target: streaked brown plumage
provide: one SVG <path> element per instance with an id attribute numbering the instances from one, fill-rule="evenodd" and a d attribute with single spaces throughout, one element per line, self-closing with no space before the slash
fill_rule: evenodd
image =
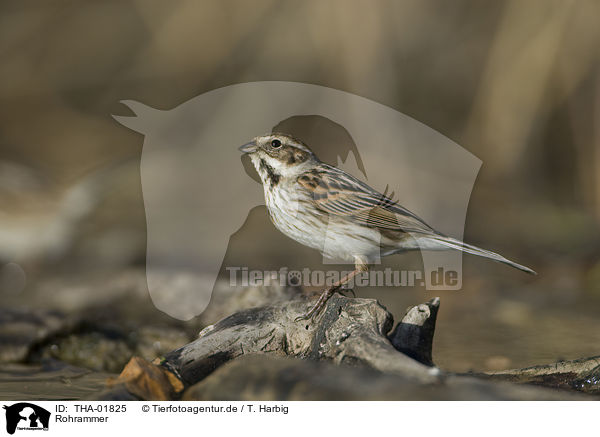
<path id="1" fill-rule="evenodd" d="M 302 142 L 285 134 L 270 134 L 258 137 L 241 147 L 241 151 L 249 155 L 260 176 L 270 217 L 277 228 L 283 233 L 301 243 L 318 250 L 326 257 L 355 262 L 355 271 L 333 286 L 324 291 L 316 304 L 301 318 L 309 318 L 319 310 L 333 292 L 380 257 L 410 250 L 422 249 L 435 250 L 454 249 L 492 259 L 529 273 L 536 273 L 529 268 L 509 260 L 496 253 L 473 246 L 444 235 L 434 229 L 413 213 L 400 205 L 385 194 L 380 193 L 348 173 L 324 163 Z"/>

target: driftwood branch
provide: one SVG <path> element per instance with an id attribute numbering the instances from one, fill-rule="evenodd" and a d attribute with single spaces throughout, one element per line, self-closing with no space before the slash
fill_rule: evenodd
<path id="1" fill-rule="evenodd" d="M 594 356 L 596 357 L 586 358 L 568 361 L 562 361 L 546 365 L 535 366 L 519 369 L 513 369 L 495 372 L 491 372 L 486 374 L 490 379 L 555 387 L 556 388 L 576 390 L 592 394 L 600 394 L 600 356 Z"/>
<path id="2" fill-rule="evenodd" d="M 201 380 L 225 363 L 242 355 L 261 353 L 318 360 L 328 359 L 337 364 L 360 364 L 382 372 L 409 376 L 424 382 L 434 382 L 439 372 L 431 366 L 431 350 L 425 350 L 427 344 L 430 348 L 432 338 L 427 338 L 427 332 L 432 336 L 433 328 L 426 332 L 423 327 L 429 328 L 436 322 L 426 323 L 427 319 L 435 317 L 437 311 L 430 311 L 428 316 L 421 315 L 420 326 L 416 322 L 413 312 L 409 311 L 406 323 L 400 323 L 394 332 L 394 343 L 388 339 L 387 334 L 392 329 L 393 318 L 377 301 L 369 299 L 348 298 L 336 293 L 328 302 L 322 314 L 312 321 L 295 322 L 296 318 L 307 310 L 312 302 L 305 300 L 296 300 L 265 307 L 248 309 L 234 314 L 203 330 L 195 341 L 166 355 L 160 364 L 174 373 L 187 385 L 192 385 Z M 400 338 L 403 331 L 410 332 L 411 337 L 404 341 Z M 394 344 L 401 344 L 404 354 L 395 348 Z M 425 362 L 418 362 L 417 357 L 425 357 Z M 436 308 L 440 301 L 431 305 Z"/>
<path id="3" fill-rule="evenodd" d="M 442 372 L 432 364 L 432 345 L 440 299 L 435 298 L 426 303 L 410 308 L 393 330 L 393 316 L 375 300 L 345 297 L 335 293 L 319 316 L 309 321 L 295 322 L 296 318 L 307 311 L 313 302 L 300 296 L 299 292 L 282 289 L 274 301 L 273 290 L 266 290 L 266 305 L 241 310 L 203 329 L 196 340 L 150 363 L 138 358 L 132 359 L 119 378 L 112 382 L 110 390 L 96 399 L 242 399 L 242 390 L 248 398 L 277 399 L 521 399 L 526 400 L 579 399 L 584 395 L 513 383 L 521 382 L 595 393 L 600 377 L 598 360 L 594 359 L 487 374 L 458 375 Z M 219 314 L 221 308 L 234 307 L 228 300 L 240 303 L 240 293 L 228 297 L 222 296 L 212 315 Z"/>

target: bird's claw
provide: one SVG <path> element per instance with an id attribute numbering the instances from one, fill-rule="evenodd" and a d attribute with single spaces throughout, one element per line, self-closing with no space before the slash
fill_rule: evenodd
<path id="1" fill-rule="evenodd" d="M 303 320 L 307 320 L 311 318 L 311 315 L 307 313 L 305 313 L 299 316 L 294 319 L 294 322 L 298 322 Z"/>
<path id="2" fill-rule="evenodd" d="M 322 292 L 317 301 L 307 312 L 297 317 L 294 322 L 297 322 L 303 320 L 309 320 L 323 308 L 328 300 L 331 296 L 340 286 L 334 286 L 327 289 Z"/>

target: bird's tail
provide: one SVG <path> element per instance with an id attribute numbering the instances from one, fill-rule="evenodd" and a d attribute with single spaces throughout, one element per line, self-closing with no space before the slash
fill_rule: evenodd
<path id="1" fill-rule="evenodd" d="M 498 262 L 505 264 L 530 274 L 536 275 L 537 273 L 533 270 L 525 266 L 512 261 L 494 252 L 483 249 L 476 246 L 465 243 L 459 240 L 441 235 L 434 236 L 421 237 L 428 241 L 424 246 L 424 248 L 435 248 L 433 246 L 441 245 L 437 248 L 446 248 L 458 250 L 468 253 L 491 259 Z"/>

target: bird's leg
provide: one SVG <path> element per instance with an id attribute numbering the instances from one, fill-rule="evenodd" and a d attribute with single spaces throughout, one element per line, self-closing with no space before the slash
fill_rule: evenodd
<path id="1" fill-rule="evenodd" d="M 357 265 L 355 270 L 342 278 L 331 286 L 325 289 L 321 294 L 317 301 L 310 309 L 310 310 L 295 319 L 295 321 L 303 320 L 307 320 L 311 318 L 322 309 L 327 301 L 333 294 L 338 288 L 347 283 L 355 276 L 360 273 L 366 270 L 365 267 Z"/>

